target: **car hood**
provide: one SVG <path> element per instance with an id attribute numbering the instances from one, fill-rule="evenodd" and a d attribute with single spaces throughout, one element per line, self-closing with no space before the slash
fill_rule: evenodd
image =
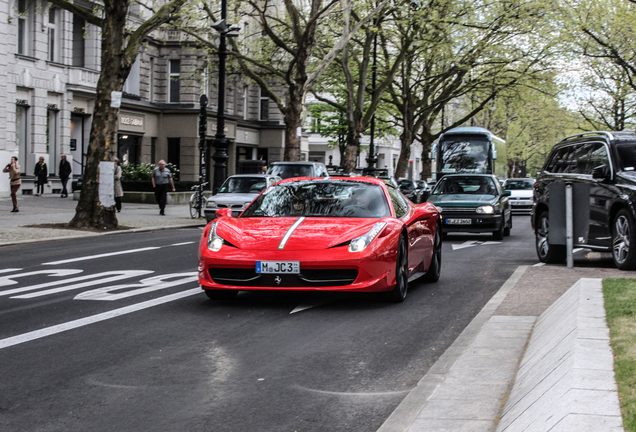
<path id="1" fill-rule="evenodd" d="M 445 194 L 443 195 L 431 195 L 428 201 L 436 205 L 443 207 L 466 207 L 475 206 L 475 207 L 487 204 L 494 204 L 497 202 L 498 196 L 494 196 L 489 194 L 483 194 L 479 195 L 475 194 Z"/>
<path id="2" fill-rule="evenodd" d="M 368 232 L 379 220 L 374 218 L 328 218 L 306 217 L 296 228 L 286 242 L 284 250 L 323 250 L 351 240 Z M 263 250 L 277 250 L 283 238 L 290 229 L 294 223 L 298 221 L 299 217 L 278 217 L 231 218 L 225 217 L 218 220 L 217 234 L 225 240 L 240 249 Z"/>
<path id="3" fill-rule="evenodd" d="M 229 205 L 241 204 L 242 205 L 247 202 L 251 202 L 260 193 L 221 193 L 213 196 L 208 199 L 208 201 L 212 201 L 218 203 Z"/>

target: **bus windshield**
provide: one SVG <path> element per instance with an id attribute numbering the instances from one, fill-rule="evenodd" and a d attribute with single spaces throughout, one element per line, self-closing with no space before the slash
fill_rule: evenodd
<path id="1" fill-rule="evenodd" d="M 492 173 L 492 168 L 489 156 L 489 142 L 485 137 L 481 136 L 451 135 L 444 139 L 439 145 L 439 151 L 438 172 L 443 173 Z"/>

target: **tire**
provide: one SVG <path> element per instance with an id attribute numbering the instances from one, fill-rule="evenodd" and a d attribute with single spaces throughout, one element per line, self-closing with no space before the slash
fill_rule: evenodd
<path id="1" fill-rule="evenodd" d="M 510 236 L 512 227 L 512 215 L 510 215 L 509 221 L 506 225 L 504 229 L 503 235 L 507 237 L 508 236 Z"/>
<path id="2" fill-rule="evenodd" d="M 431 259 L 431 263 L 427 272 L 423 277 L 423 281 L 433 283 L 438 281 L 440 277 L 441 273 L 442 253 L 442 235 L 440 234 L 441 226 L 437 223 L 434 241 L 433 252 Z"/>
<path id="3" fill-rule="evenodd" d="M 193 194 L 190 199 L 189 204 L 189 209 L 191 218 L 194 219 L 197 217 L 196 197 L 196 196 L 197 195 Z"/>
<path id="4" fill-rule="evenodd" d="M 636 227 L 632 216 L 629 211 L 625 209 L 621 209 L 617 214 L 612 225 L 612 255 L 615 266 L 619 269 L 624 270 L 631 270 L 636 268 Z M 632 243 L 635 247 L 631 247 Z"/>
<path id="5" fill-rule="evenodd" d="M 208 290 L 204 290 L 207 297 L 211 300 L 230 300 L 236 297 L 238 291 L 234 290 Z"/>
<path id="6" fill-rule="evenodd" d="M 398 303 L 403 302 L 406 297 L 408 289 L 408 251 L 404 237 L 400 236 L 396 261 L 396 285 L 393 290 L 386 294 L 389 301 Z"/>
<path id="7" fill-rule="evenodd" d="M 493 240 L 503 240 L 503 238 L 505 234 L 505 220 L 502 220 L 502 222 L 499 229 L 493 232 L 492 237 L 493 235 Z"/>
<path id="8" fill-rule="evenodd" d="M 538 258 L 541 262 L 553 264 L 556 263 L 564 263 L 566 259 L 566 249 L 564 245 L 550 245 L 548 240 L 549 228 L 549 215 L 548 211 L 544 211 L 540 215 L 535 228 L 535 244 Z"/>

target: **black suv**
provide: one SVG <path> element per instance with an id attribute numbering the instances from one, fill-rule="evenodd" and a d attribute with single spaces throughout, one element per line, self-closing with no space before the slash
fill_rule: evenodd
<path id="1" fill-rule="evenodd" d="M 531 221 L 535 233 L 537 253 L 540 261 L 548 263 L 565 262 L 566 250 L 564 244 L 550 244 L 550 195 L 551 184 L 564 183 L 581 184 L 580 189 L 586 191 L 582 199 L 587 202 L 587 194 L 589 189 L 589 202 L 574 210 L 575 214 L 583 209 L 585 225 L 583 229 L 584 234 L 575 234 L 574 243 L 575 247 L 581 247 L 603 252 L 611 252 L 616 267 L 624 270 L 636 268 L 636 133 L 626 132 L 590 132 L 567 137 L 554 146 L 536 180 L 534 187 L 534 203 L 531 215 Z M 557 189 L 553 189 L 556 198 Z"/>

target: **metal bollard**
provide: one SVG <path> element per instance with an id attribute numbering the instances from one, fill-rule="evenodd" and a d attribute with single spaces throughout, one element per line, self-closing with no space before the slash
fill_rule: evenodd
<path id="1" fill-rule="evenodd" d="M 567 183 L 565 192 L 566 204 L 566 210 L 565 214 L 566 220 L 566 246 L 567 268 L 573 268 L 573 198 L 572 183 Z"/>

